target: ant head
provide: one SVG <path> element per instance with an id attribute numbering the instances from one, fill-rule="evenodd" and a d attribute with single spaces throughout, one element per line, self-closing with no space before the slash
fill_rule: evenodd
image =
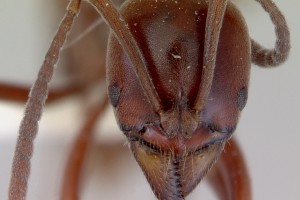
<path id="1" fill-rule="evenodd" d="M 220 37 L 215 40 L 217 50 L 213 55 L 207 56 L 209 46 L 206 38 L 207 30 L 212 24 L 207 24 L 208 12 L 208 4 L 204 1 L 180 1 L 176 3 L 172 1 L 160 1 L 150 6 L 148 1 L 131 1 L 124 5 L 121 11 L 127 26 L 134 38 L 138 47 L 137 51 L 141 54 L 150 80 L 148 84 L 153 84 L 154 92 L 159 103 L 158 108 L 154 106 L 141 80 L 145 77 L 138 77 L 132 61 L 112 33 L 110 37 L 108 49 L 107 70 L 108 89 L 110 100 L 115 110 L 115 114 L 121 128 L 130 142 L 132 150 L 138 162 L 144 171 L 157 196 L 164 197 L 170 196 L 174 199 L 185 196 L 196 186 L 221 153 L 225 143 L 229 139 L 237 124 L 240 112 L 246 104 L 250 64 L 250 40 L 243 18 L 233 5 L 229 4 L 226 9 L 225 15 L 221 17 L 222 25 L 220 29 Z M 210 63 L 210 59 L 215 60 L 211 77 L 206 77 L 205 69 Z M 210 81 L 207 86 L 205 82 Z"/>

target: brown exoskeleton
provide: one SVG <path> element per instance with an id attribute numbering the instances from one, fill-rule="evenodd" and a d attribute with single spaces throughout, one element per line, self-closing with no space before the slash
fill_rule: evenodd
<path id="1" fill-rule="evenodd" d="M 135 157 L 145 174 L 158 199 L 182 199 L 190 193 L 212 166 L 225 148 L 230 152 L 235 152 L 236 157 L 228 153 L 220 157 L 220 161 L 215 168 L 217 174 L 212 180 L 216 190 L 222 199 L 251 199 L 247 173 L 243 161 L 235 144 L 224 147 L 234 131 L 241 111 L 246 104 L 250 65 L 251 61 L 261 66 L 275 66 L 286 60 L 289 50 L 289 32 L 284 18 L 273 2 L 266 0 L 258 1 L 270 15 L 276 29 L 277 41 L 274 49 L 266 50 L 249 37 L 246 25 L 241 15 L 232 3 L 222 0 L 203 1 L 199 0 L 179 1 L 151 0 L 131 0 L 124 3 L 118 12 L 111 2 L 106 0 L 89 0 L 107 22 L 112 31 L 108 42 L 107 73 L 109 99 L 115 110 L 115 114 L 120 127 L 126 136 Z M 41 116 L 42 108 L 48 92 L 48 84 L 53 74 L 53 66 L 58 58 L 59 51 L 72 24 L 73 19 L 79 11 L 80 0 L 73 0 L 69 5 L 67 13 L 50 48 L 37 80 L 32 90 L 21 126 L 14 161 L 9 196 L 12 200 L 25 198 L 32 151 L 32 142 L 37 132 L 37 124 Z M 106 103 L 102 103 L 82 131 L 87 133 Z M 62 198 L 76 197 L 76 192 L 66 183 L 66 189 Z M 75 169 L 69 177 L 77 174 L 79 170 Z M 82 148 L 77 150 L 83 152 Z"/>

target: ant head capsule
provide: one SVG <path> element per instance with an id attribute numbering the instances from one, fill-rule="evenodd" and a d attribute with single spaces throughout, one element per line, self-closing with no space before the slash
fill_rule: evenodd
<path id="1" fill-rule="evenodd" d="M 203 79 L 206 22 L 209 4 L 205 1 L 148 1 L 130 1 L 124 4 L 121 11 L 129 29 L 138 45 L 146 65 L 147 71 L 161 105 L 161 110 L 157 111 L 152 106 L 134 69 L 133 64 L 112 32 L 109 40 L 107 66 L 108 93 L 115 110 L 115 114 L 119 124 L 129 139 L 131 147 L 138 162 L 144 171 L 157 196 L 164 197 L 161 199 L 174 199 L 186 196 L 199 182 L 218 157 L 224 146 L 225 142 L 229 139 L 237 124 L 240 112 L 246 104 L 250 67 L 250 40 L 244 20 L 237 9 L 230 3 L 228 3 L 220 32 L 215 63 L 215 69 L 211 87 L 207 100 L 202 103 L 201 110 L 194 109 Z"/>

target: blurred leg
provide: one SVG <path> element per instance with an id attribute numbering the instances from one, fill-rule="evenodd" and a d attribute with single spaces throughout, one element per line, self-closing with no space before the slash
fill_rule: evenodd
<path id="1" fill-rule="evenodd" d="M 219 197 L 219 199 L 226 200 L 251 200 L 251 193 L 250 180 L 247 169 L 245 161 L 244 161 L 242 153 L 238 146 L 236 141 L 232 138 L 225 147 L 225 149 L 223 153 L 219 159 L 216 164 L 208 175 L 209 181 L 215 191 Z"/>
<path id="2" fill-rule="evenodd" d="M 108 102 L 107 95 L 102 103 L 97 104 L 91 111 L 92 111 L 87 118 L 87 119 L 77 137 L 72 147 L 65 171 L 63 183 L 62 187 L 61 200 L 78 200 L 78 195 L 80 183 L 80 176 L 82 169 L 85 157 L 87 153 L 89 145 L 90 145 L 93 137 L 93 130 L 97 122 L 97 119 L 102 115 L 104 111 L 107 106 Z"/>
<path id="3" fill-rule="evenodd" d="M 3 83 L 0 82 L 0 99 L 3 100 L 13 101 L 17 102 L 24 103 L 26 102 L 29 96 L 30 88 L 29 86 L 19 86 L 11 84 Z M 84 89 L 78 86 L 72 86 L 70 87 L 60 89 L 50 90 L 48 95 L 47 102 L 48 103 L 52 102 L 73 94 L 79 93 Z"/>

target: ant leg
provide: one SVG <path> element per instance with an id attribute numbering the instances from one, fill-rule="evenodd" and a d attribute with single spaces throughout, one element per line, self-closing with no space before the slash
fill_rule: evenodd
<path id="1" fill-rule="evenodd" d="M 88 146 L 91 144 L 93 133 L 94 126 L 96 125 L 97 120 L 103 113 L 108 104 L 108 99 L 106 95 L 102 103 L 99 103 L 96 107 L 92 109 L 92 113 L 88 116 L 87 120 L 84 125 L 76 139 L 71 149 L 71 150 L 65 171 L 63 183 L 62 187 L 61 200 L 78 200 L 78 191 L 80 191 L 79 187 L 80 181 L 80 174 L 82 170 L 84 159 L 87 153 Z"/>
<path id="2" fill-rule="evenodd" d="M 25 102 L 28 98 L 30 90 L 30 87 L 26 87 L 18 86 L 12 84 L 0 83 L 0 99 L 3 100 L 8 100 L 23 103 L 21 102 Z M 66 88 L 50 90 L 47 98 L 47 102 L 51 103 L 52 102 L 60 99 L 73 94 L 80 93 L 83 89 L 82 87 L 78 86 L 71 86 Z"/>
<path id="3" fill-rule="evenodd" d="M 37 79 L 30 93 L 30 97 L 27 103 L 24 116 L 21 124 L 13 161 L 11 177 L 9 189 L 9 200 L 24 200 L 26 197 L 28 180 L 30 171 L 30 160 L 32 156 L 33 148 L 33 141 L 36 136 L 38 129 L 38 121 L 40 120 L 44 104 L 48 94 L 48 84 L 52 77 L 53 73 L 53 68 L 58 59 L 60 50 L 65 41 L 68 34 L 72 26 L 75 16 L 78 14 L 81 1 L 79 0 L 73 0 L 69 3 L 67 11 L 52 42 L 40 71 Z"/>
<path id="4" fill-rule="evenodd" d="M 68 41 L 63 47 L 62 55 L 64 60 L 61 72 L 68 77 L 65 85 L 61 87 L 50 88 L 50 90 L 47 99 L 47 103 L 55 101 L 70 95 L 83 93 L 96 83 L 105 75 L 105 60 L 108 31 L 108 27 L 100 27 L 96 26 L 102 23 L 103 19 L 99 18 L 99 14 L 88 4 L 82 4 L 80 13 L 84 15 L 76 22 L 77 25 L 72 30 L 72 34 L 68 37 Z M 0 81 L 0 100 L 8 100 L 22 103 L 27 101 L 30 88 L 30 84 L 22 84 L 18 85 L 11 83 Z M 65 7 L 65 1 L 59 1 L 57 8 L 59 11 L 63 7 Z M 87 27 L 86 24 L 92 24 Z M 87 53 L 86 49 L 90 49 Z M 68 48 L 72 46 L 74 48 Z"/>
<path id="5" fill-rule="evenodd" d="M 241 151 L 237 143 L 234 139 L 231 139 L 227 145 L 226 143 L 225 149 L 223 153 L 219 159 L 216 164 L 212 169 L 208 176 L 208 180 L 221 200 L 251 200 L 251 193 L 250 180 L 244 159 Z"/>
<path id="6" fill-rule="evenodd" d="M 286 60 L 288 56 L 290 49 L 290 35 L 286 20 L 273 1 L 269 0 L 255 0 L 260 3 L 266 12 L 268 12 L 272 21 L 275 26 L 275 32 L 277 37 L 274 49 L 266 49 L 251 38 L 252 58 L 252 62 L 262 67 L 278 66 Z"/>

